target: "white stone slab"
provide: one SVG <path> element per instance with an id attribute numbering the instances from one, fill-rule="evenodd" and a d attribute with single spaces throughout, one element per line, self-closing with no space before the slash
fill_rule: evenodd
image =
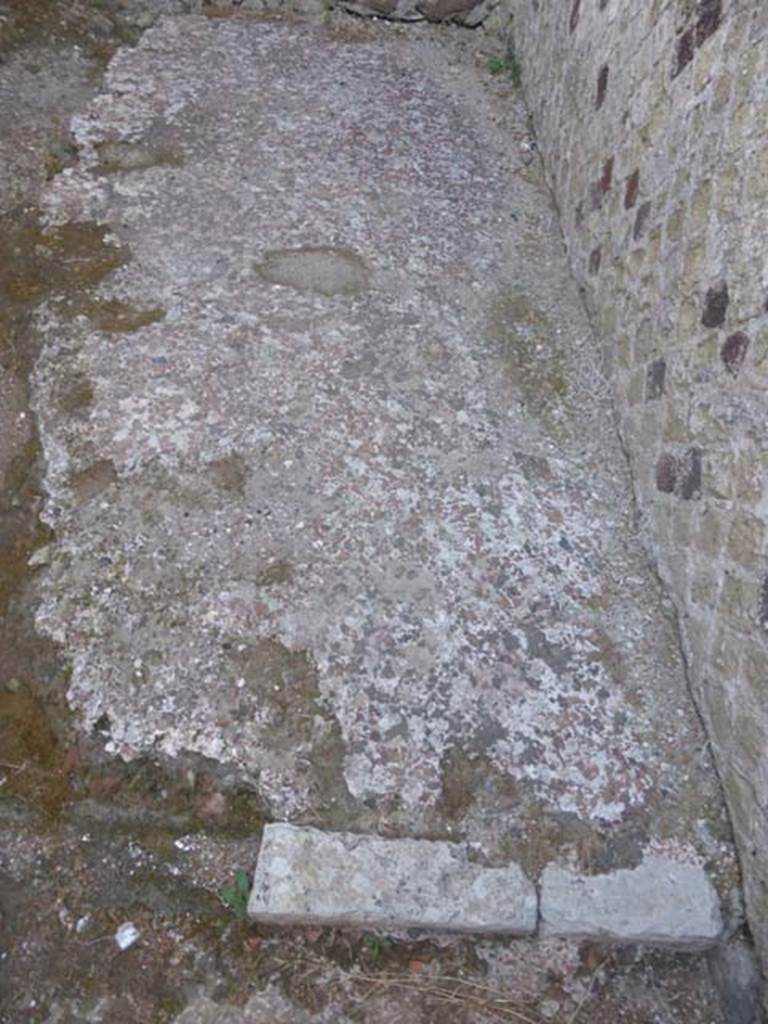
<path id="1" fill-rule="evenodd" d="M 251 997 L 246 1005 L 242 1007 L 217 1003 L 204 996 L 195 1000 L 175 1019 L 174 1024 L 350 1024 L 348 1017 L 340 1013 L 337 1006 L 332 1003 L 315 1013 L 295 1005 L 276 989 L 270 988 Z"/>
<path id="2" fill-rule="evenodd" d="M 346 833 L 338 833 L 274 823 L 265 829 L 249 904 L 249 915 L 260 921 L 285 924 L 345 925 L 392 929 L 419 928 L 470 932 L 532 934 L 537 925 L 537 899 L 535 889 L 518 866 L 488 867 L 470 862 L 464 845 L 426 840 L 390 839 Z"/>
<path id="3" fill-rule="evenodd" d="M 597 938 L 615 941 L 686 947 L 701 947 L 715 943 L 723 930 L 717 893 L 704 870 L 696 865 L 675 862 L 661 857 L 647 857 L 639 867 L 600 875 L 580 875 L 556 865 L 549 865 L 543 873 L 541 887 L 541 931 L 547 935 Z"/>

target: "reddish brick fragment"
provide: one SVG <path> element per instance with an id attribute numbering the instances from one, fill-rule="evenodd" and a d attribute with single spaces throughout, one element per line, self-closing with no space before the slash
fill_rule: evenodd
<path id="1" fill-rule="evenodd" d="M 606 97 L 609 72 L 609 65 L 605 64 L 600 69 L 598 73 L 597 83 L 596 104 L 596 109 L 600 109 Z"/>
<path id="2" fill-rule="evenodd" d="M 573 32 L 578 24 L 580 12 L 580 6 L 581 0 L 574 0 L 570 15 L 569 28 L 570 32 Z"/>
<path id="3" fill-rule="evenodd" d="M 728 284 L 724 282 L 707 290 L 702 318 L 702 325 L 709 328 L 716 328 L 722 326 L 724 322 L 729 302 Z"/>
<path id="4" fill-rule="evenodd" d="M 720 24 L 722 12 L 722 0 L 699 0 L 698 18 L 695 27 L 695 46 L 701 46 L 716 31 Z"/>
<path id="5" fill-rule="evenodd" d="M 694 29 L 689 27 L 679 38 L 677 42 L 675 58 L 675 64 L 672 77 L 677 77 L 692 60 L 694 55 L 695 38 Z"/>
<path id="6" fill-rule="evenodd" d="M 678 468 L 677 460 L 671 453 L 662 453 L 657 461 L 655 473 L 657 490 L 663 493 L 673 493 L 676 487 Z"/>
<path id="7" fill-rule="evenodd" d="M 625 209 L 630 209 L 634 207 L 638 197 L 639 191 L 640 173 L 638 168 L 630 174 L 626 180 L 625 196 L 624 203 Z"/>
<path id="8" fill-rule="evenodd" d="M 633 239 L 636 241 L 642 237 L 645 231 L 650 214 L 652 205 L 649 200 L 641 205 L 638 209 L 633 230 Z"/>
<path id="9" fill-rule="evenodd" d="M 750 342 L 749 336 L 742 332 L 736 332 L 728 337 L 721 348 L 721 359 L 726 369 L 732 376 L 736 377 L 744 361 Z"/>
<path id="10" fill-rule="evenodd" d="M 602 173 L 598 183 L 601 193 L 605 194 L 611 189 L 613 176 L 614 158 L 610 157 L 604 162 Z"/>

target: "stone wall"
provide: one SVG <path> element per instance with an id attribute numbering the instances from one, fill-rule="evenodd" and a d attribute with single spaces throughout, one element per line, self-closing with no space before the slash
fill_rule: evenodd
<path id="1" fill-rule="evenodd" d="M 768 556 L 765 527 L 768 500 L 768 4 L 754 0 L 511 0 L 516 48 L 547 174 L 560 210 L 565 241 L 614 381 L 620 432 L 631 462 L 643 531 L 662 578 L 677 606 L 692 684 L 708 728 L 729 803 L 742 860 L 749 918 L 764 964 L 768 962 Z"/>

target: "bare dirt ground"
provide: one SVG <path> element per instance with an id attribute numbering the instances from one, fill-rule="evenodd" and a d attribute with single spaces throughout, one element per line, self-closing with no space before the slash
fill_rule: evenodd
<path id="1" fill-rule="evenodd" d="M 278 818 L 397 834 L 468 838 L 489 862 L 515 854 L 533 871 L 558 854 L 596 871 L 632 864 L 653 845 L 706 862 L 723 894 L 730 932 L 740 929 L 735 864 L 716 780 L 686 692 L 673 631 L 634 537 L 629 491 L 587 325 L 568 276 L 521 101 L 510 82 L 487 74 L 494 41 L 456 29 L 406 29 L 341 18 L 191 18 L 151 27 L 159 15 L 183 15 L 189 4 L 0 3 L 0 523 L 1 1021 L 171 1022 L 189 1006 L 239 1020 L 442 1021 L 749 1022 L 749 986 L 724 949 L 708 956 L 607 949 L 591 944 L 379 936 L 307 929 L 277 933 L 242 921 L 237 872 L 252 870 L 262 821 Z M 239 1010 L 265 988 L 283 993 L 289 1008 Z M 131 921 L 139 939 L 121 951 L 114 933 Z M 313 55 L 319 55 L 315 76 L 300 84 Z"/>

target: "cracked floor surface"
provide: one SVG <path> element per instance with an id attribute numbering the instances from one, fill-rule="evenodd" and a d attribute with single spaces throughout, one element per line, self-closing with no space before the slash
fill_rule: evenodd
<path id="1" fill-rule="evenodd" d="M 43 222 L 67 244 L 75 224 L 99 224 L 101 252 L 116 263 L 75 316 L 51 299 L 39 314 L 43 348 L 34 376 L 34 398 L 46 463 L 44 520 L 53 533 L 39 577 L 38 629 L 56 641 L 73 668 L 67 699 L 85 727 L 109 733 L 107 750 L 125 757 L 192 752 L 232 765 L 260 792 L 273 819 L 365 824 L 409 834 L 462 833 L 490 858 L 542 831 L 545 816 L 581 832 L 631 822 L 643 845 L 674 846 L 682 856 L 719 856 L 717 787 L 687 693 L 674 636 L 634 533 L 629 485 L 588 323 L 568 274 L 555 218 L 536 164 L 526 162 L 525 114 L 518 101 L 498 104 L 449 46 L 383 29 L 367 38 L 286 22 L 194 17 L 164 19 L 109 64 L 104 90 L 72 123 L 80 160 L 55 177 L 43 196 Z"/>

